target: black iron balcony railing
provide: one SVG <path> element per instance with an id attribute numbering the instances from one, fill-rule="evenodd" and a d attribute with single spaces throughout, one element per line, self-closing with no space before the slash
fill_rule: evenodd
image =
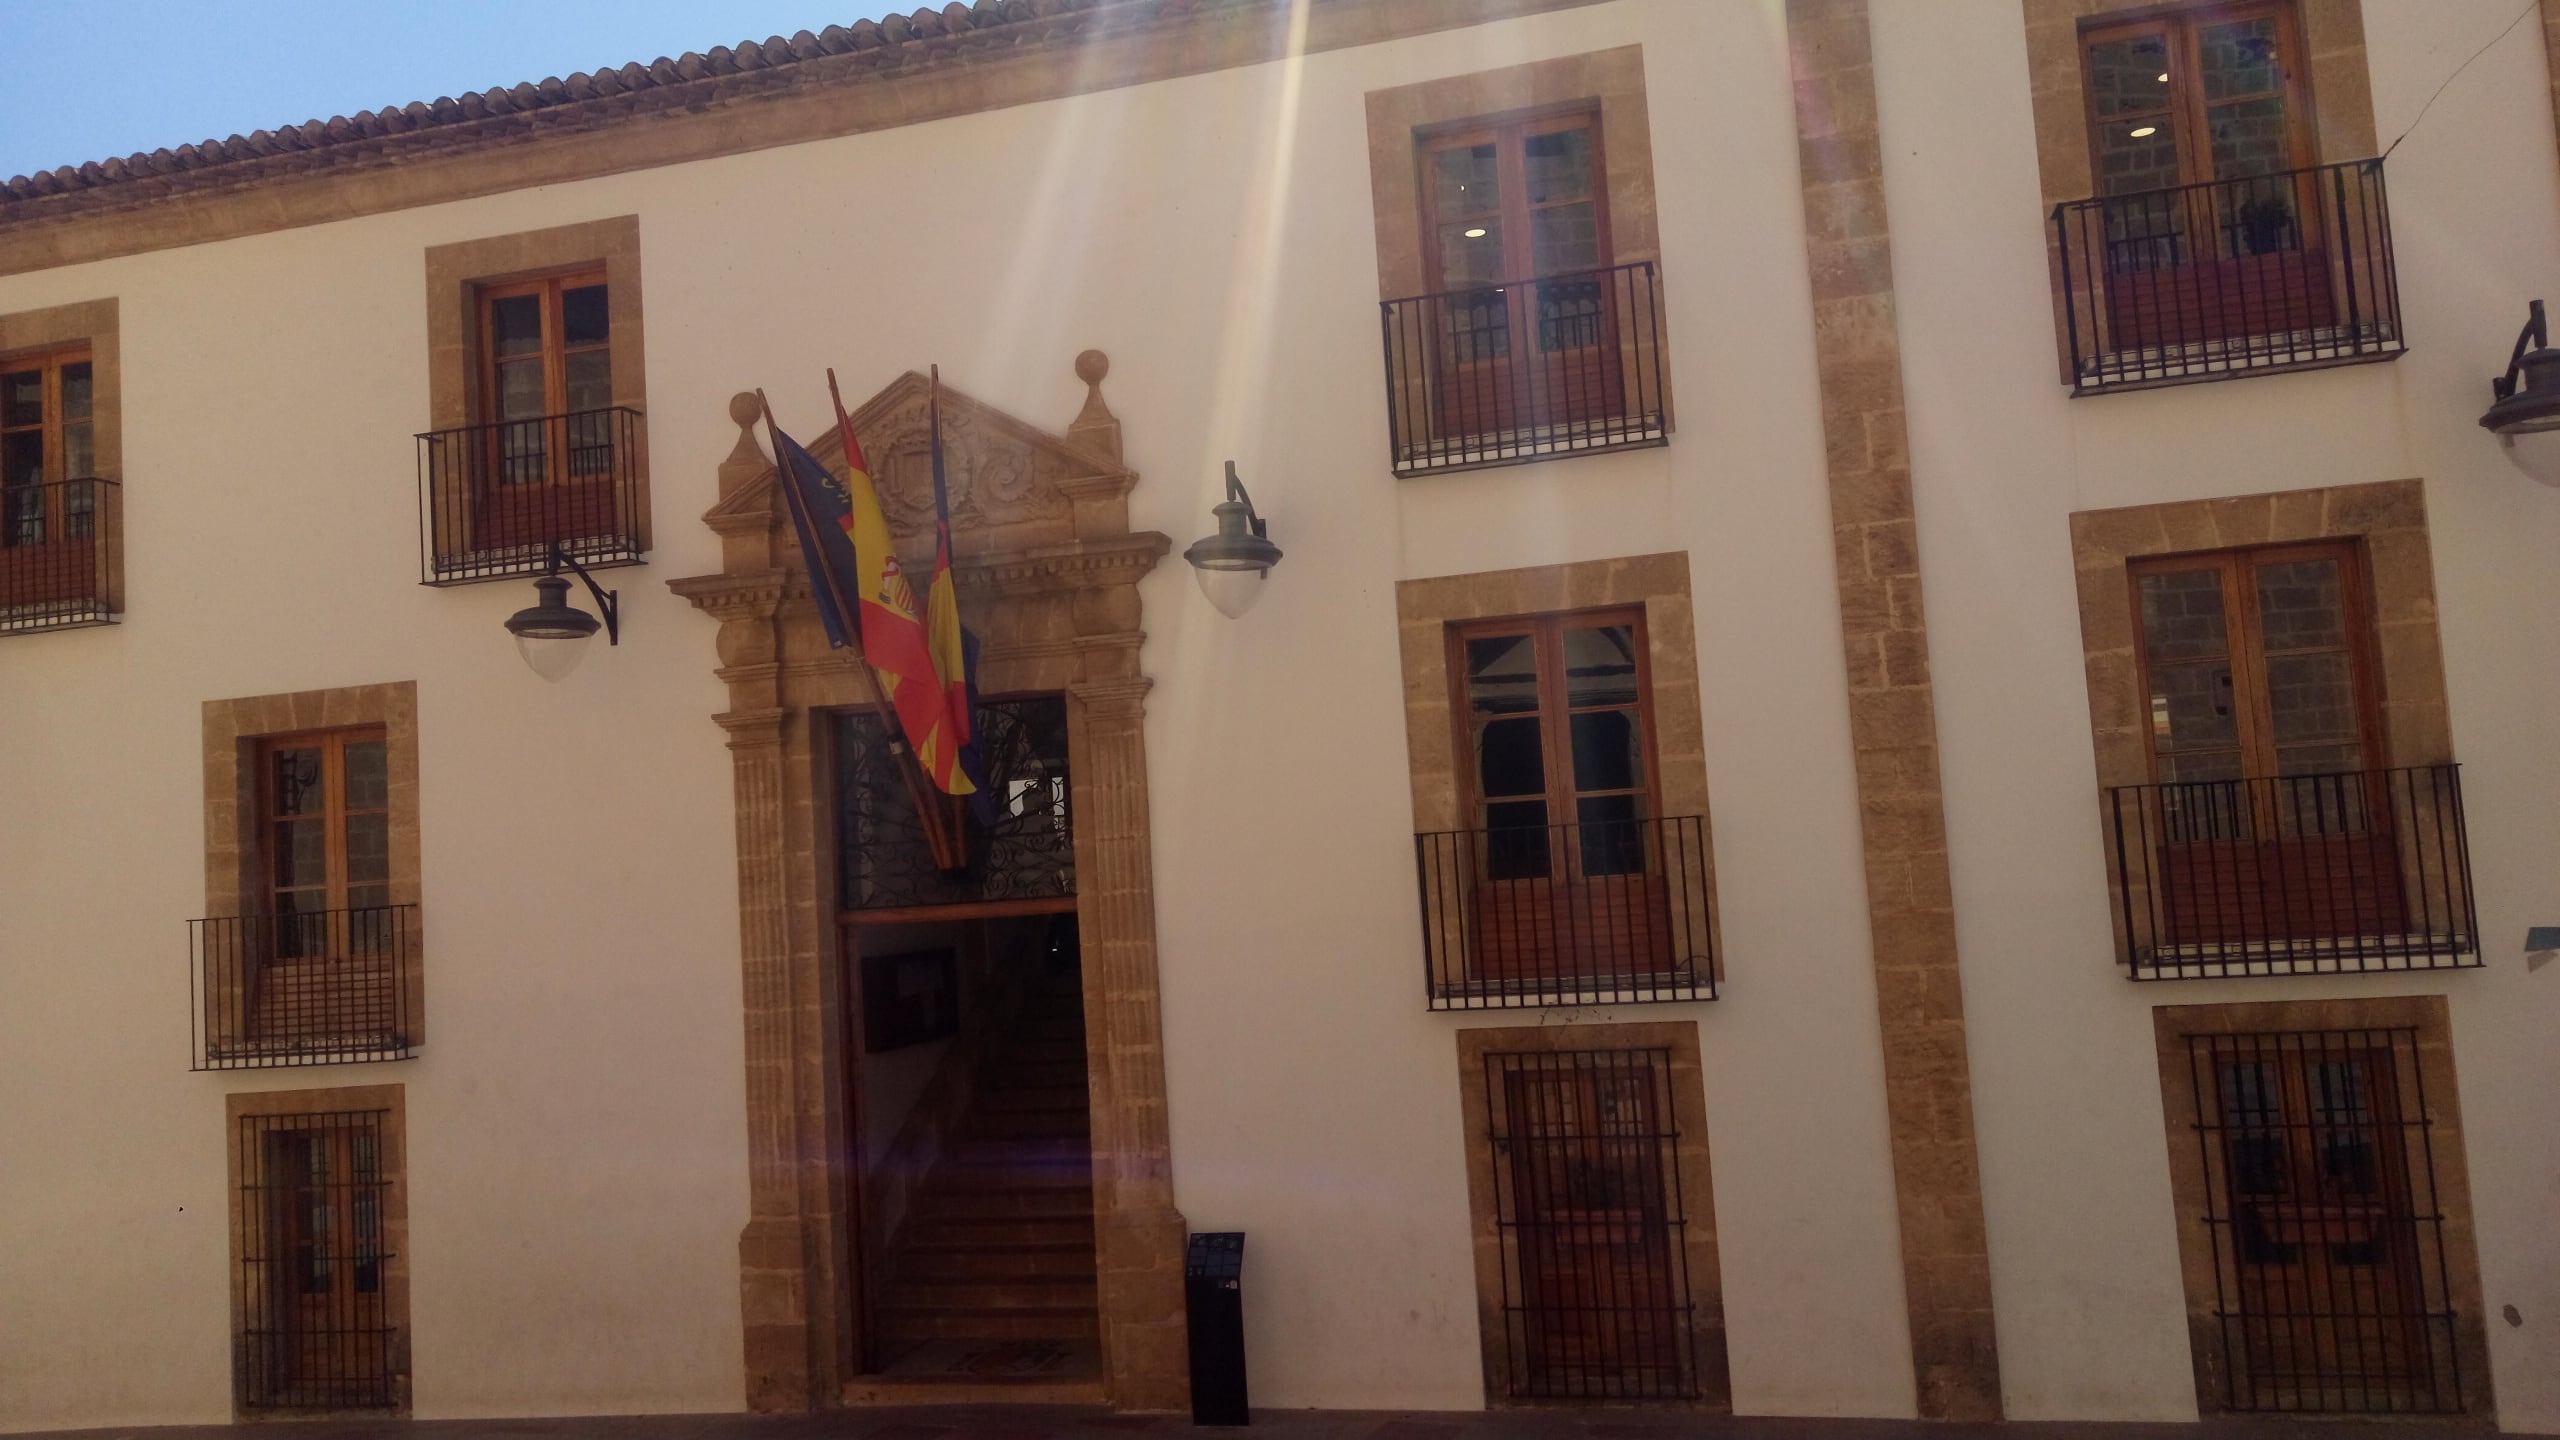
<path id="1" fill-rule="evenodd" d="M 2474 898 L 2457 765 L 2362 772 L 2118 787 L 2105 792 L 2120 949 L 2135 979 L 2201 978 L 2461 968 L 2479 965 Z"/>
<path id="2" fill-rule="evenodd" d="M 2054 209 L 2074 393 L 2083 394 L 2392 359 L 2405 351 L 2382 160 L 2373 159 L 2063 203 Z"/>
<path id="3" fill-rule="evenodd" d="M 1641 1003 L 1714 999 L 1716 988 L 1707 845 L 1701 817 L 1667 818 L 1417 834 L 1416 839 L 1427 990 L 1432 1010 L 1528 1008 L 1565 1004 Z"/>
<path id="4" fill-rule="evenodd" d="M 1651 261 L 1383 302 L 1382 321 L 1393 469 L 1400 477 L 1519 463 L 1563 455 L 1668 444 L 1662 300 L 1656 265 Z"/>
<path id="5" fill-rule="evenodd" d="M 588 567 L 639 562 L 644 552 L 644 418 L 638 410 L 616 407 L 421 433 L 417 437 L 423 583 L 443 585 L 544 572 L 553 543 Z"/>
<path id="6" fill-rule="evenodd" d="M 116 605 L 111 591 L 121 530 L 118 486 L 109 480 L 87 478 L 0 488 L 0 633 L 113 623 Z"/>
<path id="7" fill-rule="evenodd" d="M 421 917 L 416 904 L 201 919 L 189 921 L 196 1070 L 291 1066 L 409 1058 L 419 1039 Z"/>

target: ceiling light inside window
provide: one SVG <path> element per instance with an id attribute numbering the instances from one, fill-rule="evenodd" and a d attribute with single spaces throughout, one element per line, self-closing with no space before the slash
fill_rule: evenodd
<path id="1" fill-rule="evenodd" d="M 2168 83 L 2170 77 L 2168 73 L 2164 72 L 2157 76 L 2158 83 Z"/>
<path id="2" fill-rule="evenodd" d="M 1463 232 L 1464 238 L 1472 239 L 1485 238 L 1488 233 L 1487 229 L 1482 227 L 1468 229 Z"/>
<path id="3" fill-rule="evenodd" d="M 2158 127 L 2146 125 L 2132 129 L 2129 133 L 2130 137 L 2138 139 L 2148 137 L 2156 133 Z"/>

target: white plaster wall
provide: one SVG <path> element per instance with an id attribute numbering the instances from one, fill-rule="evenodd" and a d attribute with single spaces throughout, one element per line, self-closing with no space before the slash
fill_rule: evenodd
<path id="1" fill-rule="evenodd" d="M 2395 364 L 2072 401 L 2057 380 L 2023 34 L 2012 0 L 1877 0 L 1874 25 L 1919 510 L 2006 1399 L 2013 1418 L 2187 1419 L 2195 1414 L 2148 1007 L 2152 1005 L 2310 996 L 2445 993 L 2452 1013 L 2501 1425 L 2515 1431 L 2560 1429 L 2560 1047 L 2560 974 L 2527 975 L 2519 954 L 2524 927 L 2560 917 L 2549 857 L 2560 838 L 2560 759 L 2550 747 L 2560 600 L 2544 577 L 2560 545 L 2560 493 L 2528 483 L 2474 424 L 2529 301 L 2560 279 L 2560 199 L 2548 76 L 2536 25 L 2523 24 L 2455 82 L 2387 167 L 2410 354 Z M 2425 478 L 2446 664 L 2489 969 L 2447 974 L 2133 986 L 2114 972 L 2067 518 L 2075 510 L 2408 477 Z M 2508 0 L 2363 0 L 2379 130 L 2388 144 L 2453 69 L 2517 16 Z"/>
<path id="2" fill-rule="evenodd" d="M 734 1408 L 741 1401 L 734 1243 L 746 1206 L 732 822 L 711 631 L 663 582 L 716 567 L 707 508 L 734 390 L 766 386 L 788 428 L 820 429 L 825 365 L 857 396 L 934 361 L 955 385 L 1033 421 L 1061 427 L 1082 399 L 1069 359 L 1100 345 L 1141 483 L 1133 519 L 1188 541 L 1233 455 L 1290 553 L 1261 609 L 1237 625 L 1210 612 L 1176 562 L 1147 583 L 1159 908 L 1178 1195 L 1195 1226 L 1252 1232 L 1248 1317 L 1258 1399 L 1273 1405 L 1472 1407 L 1481 1403 L 1453 1031 L 1421 1006 L 1392 585 L 1397 578 L 1689 548 L 1695 577 L 1731 998 L 1673 1012 L 1702 1022 L 1737 1405 L 1746 1410 L 1907 1415 L 1912 1407 L 1864 928 L 1782 37 L 1769 6 L 1625 3 L 867 136 L 0 280 L 0 310 L 112 295 L 121 299 L 130 613 L 120 628 L 11 639 L 0 656 L 0 1095 L 0 1428 L 216 1420 L 228 1411 L 223 1092 L 389 1080 L 408 1086 L 416 1406 L 419 1416 Z M 1384 464 L 1364 91 L 1629 42 L 1647 46 L 1682 435 L 1670 450 L 1398 486 Z M 424 246 L 635 211 L 641 216 L 658 551 L 620 574 L 625 640 L 556 688 L 531 677 L 498 632 L 521 583 L 436 591 L 416 586 L 412 433 L 425 423 Z M 203 699 L 396 679 L 419 682 L 430 1046 L 411 1064 L 208 1076 L 186 1072 L 182 922 L 202 910 L 198 706 Z"/>

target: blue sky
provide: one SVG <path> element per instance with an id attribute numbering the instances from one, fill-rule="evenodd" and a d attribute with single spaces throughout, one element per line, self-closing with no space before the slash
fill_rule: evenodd
<path id="1" fill-rule="evenodd" d="M 607 66 L 911 10 L 890 0 L 429 0 L 422 4 L 251 3 L 247 0 L 0 0 L 0 56 L 8 56 L 9 79 L 0 86 L 0 179 L 38 170 Z"/>

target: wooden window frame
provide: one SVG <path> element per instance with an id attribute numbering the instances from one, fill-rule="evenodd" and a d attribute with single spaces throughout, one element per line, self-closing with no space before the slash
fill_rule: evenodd
<path id="1" fill-rule="evenodd" d="M 1487 805 L 1476 755 L 1476 722 L 1469 699 L 1465 649 L 1469 640 L 1529 635 L 1534 638 L 1538 660 L 1538 707 L 1550 829 L 1580 823 L 1579 800 L 1633 794 L 1644 802 L 1640 822 L 1663 819 L 1650 647 L 1643 604 L 1453 621 L 1447 626 L 1448 672 L 1451 681 L 1456 753 L 1463 760 L 1460 787 L 1462 811 L 1472 823 L 1467 828 L 1485 830 Z M 1570 629 L 1598 628 L 1626 625 L 1632 632 L 1637 698 L 1633 705 L 1572 706 L 1562 666 L 1563 634 Z M 1644 775 L 1641 786 L 1585 792 L 1574 785 L 1570 720 L 1575 714 L 1631 710 L 1636 716 Z"/>
<path id="2" fill-rule="evenodd" d="M 2103 185 L 2103 158 L 2098 147 L 2102 122 L 2089 69 L 2089 52 L 2096 45 L 2151 34 L 2161 35 L 2170 54 L 2170 98 L 2161 113 L 2175 124 L 2180 186 L 2215 181 L 2208 129 L 2209 104 L 2203 92 L 2198 32 L 2209 25 L 2241 22 L 2262 17 L 2276 19 L 2282 84 L 2276 91 L 2224 97 L 2212 104 L 2227 104 L 2279 94 L 2284 100 L 2290 170 L 2319 164 L 2318 138 L 2312 120 L 2310 59 L 2303 49 L 2303 27 L 2295 0 L 2244 0 L 2240 3 L 2189 5 L 2083 19 L 2078 37 L 2082 102 L 2095 194 Z M 2105 123 L 2123 124 L 2140 116 L 2110 116 Z"/>
<path id="3" fill-rule="evenodd" d="M 2357 721 L 2360 770 L 2387 768 L 2391 751 L 2384 725 L 2380 662 L 2363 545 L 2355 540 L 2339 538 L 2135 558 L 2125 565 L 2134 635 L 2133 658 L 2136 692 L 2147 708 L 2152 691 L 2149 647 L 2143 625 L 2142 582 L 2146 576 L 2217 569 L 2221 576 L 2228 662 L 2233 674 L 2234 706 L 2242 776 L 2252 780 L 2278 775 L 2262 616 L 2250 578 L 2260 566 L 2330 558 L 2339 562 L 2345 642 Z M 2156 742 L 2146 738 L 2145 753 L 2150 783 L 2163 783 Z"/>
<path id="4" fill-rule="evenodd" d="M 347 844 L 348 821 L 359 816 L 379 814 L 389 819 L 393 812 L 387 785 L 389 739 L 387 725 L 370 725 L 258 737 L 256 741 L 256 843 L 261 904 L 272 914 L 276 897 L 288 890 L 305 891 L 308 887 L 286 885 L 277 863 L 275 835 L 278 823 L 288 819 L 320 818 L 324 821 L 325 911 L 350 910 Z M 322 759 L 321 806 L 318 815 L 283 816 L 276 811 L 273 760 L 279 750 L 320 749 Z M 386 793 L 382 807 L 353 810 L 346 803 L 346 753 L 349 745 L 378 742 L 386 747 Z M 391 884 L 387 876 L 380 886 L 388 893 Z"/>
<path id="5" fill-rule="evenodd" d="M 572 347 L 565 342 L 565 292 L 592 286 L 606 288 L 610 317 L 610 288 L 606 270 L 599 264 L 551 275 L 480 283 L 474 287 L 477 321 L 476 379 L 481 414 L 496 422 L 500 388 L 494 309 L 499 301 L 534 295 L 541 301 L 541 344 L 539 355 L 545 381 L 544 418 L 568 414 L 566 359 L 573 353 L 604 352 L 611 359 L 610 330 L 606 340 Z"/>
<path id="6" fill-rule="evenodd" d="M 1426 287 L 1432 294 L 1449 290 L 1439 237 L 1441 217 L 1431 173 L 1432 159 L 1442 152 L 1494 143 L 1502 204 L 1496 214 L 1504 226 L 1505 273 L 1497 284 L 1510 285 L 1547 277 L 1534 264 L 1533 216 L 1538 211 L 1574 204 L 1591 203 L 1597 224 L 1598 270 L 1605 271 L 1614 264 L 1607 146 L 1601 107 L 1595 100 L 1508 117 L 1478 119 L 1417 133 L 1414 151 Z M 1540 206 L 1531 203 L 1526 178 L 1525 144 L 1531 138 L 1586 129 L 1591 136 L 1592 170 L 1589 196 Z"/>

